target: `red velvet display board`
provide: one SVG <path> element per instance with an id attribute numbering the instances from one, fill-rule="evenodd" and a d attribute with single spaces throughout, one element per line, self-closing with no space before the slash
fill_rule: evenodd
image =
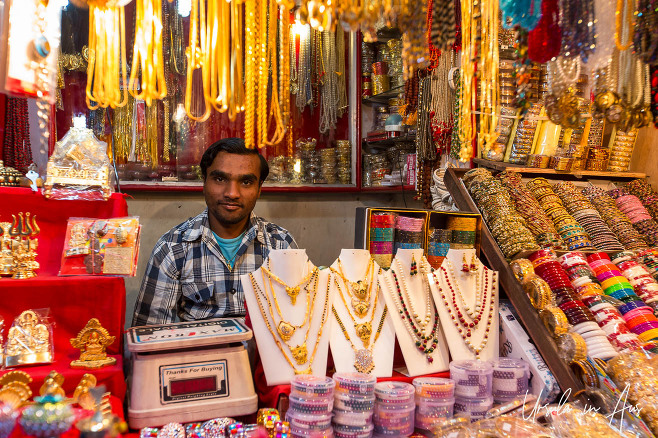
<path id="1" fill-rule="evenodd" d="M 39 243 L 36 260 L 40 263 L 40 269 L 36 271 L 38 276 L 55 276 L 59 271 L 67 221 L 69 217 L 80 217 L 99 218 L 122 217 L 128 215 L 125 194 L 114 193 L 108 201 L 92 201 L 58 200 L 46 199 L 41 192 L 33 192 L 28 188 L 16 188 L 0 187 L 0 222 L 12 222 L 12 216 L 20 212 L 30 212 L 33 217 L 36 215 L 37 224 L 41 231 L 38 237 Z M 4 283 L 0 283 L 1 290 Z"/>

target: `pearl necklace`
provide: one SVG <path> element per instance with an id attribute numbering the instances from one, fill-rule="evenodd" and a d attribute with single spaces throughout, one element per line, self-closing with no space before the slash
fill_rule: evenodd
<path id="1" fill-rule="evenodd" d="M 405 276 L 404 277 L 403 272 L 402 266 L 399 260 L 400 259 L 396 259 L 396 263 L 398 270 L 402 283 L 404 293 L 413 317 L 417 324 L 424 330 L 430 320 L 431 308 L 431 300 L 429 292 L 426 295 L 426 304 L 425 319 L 421 318 L 416 310 L 413 305 L 413 300 L 409 297 L 408 289 Z M 395 279 L 397 284 L 397 276 L 394 270 L 392 270 Z"/>
<path id="2" fill-rule="evenodd" d="M 464 312 L 473 320 L 479 321 L 486 298 L 486 290 L 480 288 L 480 277 L 485 277 L 486 267 L 482 266 L 483 270 L 476 275 L 476 282 L 475 311 L 472 310 L 465 299 L 461 291 L 452 263 L 447 258 L 448 270 L 442 267 L 440 267 L 448 285 L 452 289 L 450 278 L 452 278 L 452 283 L 454 283 L 457 294 L 463 306 Z M 483 302 L 480 303 L 481 299 Z"/>
<path id="3" fill-rule="evenodd" d="M 452 290 L 452 306 L 451 306 L 438 278 L 433 271 L 432 273 L 436 286 L 438 287 L 443 303 L 449 314 L 452 322 L 459 333 L 464 343 L 471 352 L 475 354 L 476 358 L 479 358 L 479 354 L 483 351 L 489 338 L 491 324 L 493 320 L 495 297 L 495 290 L 494 286 L 496 273 L 492 271 L 491 278 L 491 296 L 486 326 L 482 342 L 477 347 L 471 342 L 472 334 L 472 330 L 478 330 L 479 319 L 477 323 L 473 322 L 466 322 L 456 304 L 455 294 Z M 489 270 L 484 271 L 485 289 L 484 294 L 486 299 L 489 280 Z M 448 283 L 446 275 L 446 283 Z"/>

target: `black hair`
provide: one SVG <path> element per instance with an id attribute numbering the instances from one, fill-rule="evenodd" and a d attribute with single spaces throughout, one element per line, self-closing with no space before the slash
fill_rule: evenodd
<path id="1" fill-rule="evenodd" d="M 245 147 L 244 139 L 232 137 L 222 139 L 212 144 L 204 153 L 200 161 L 200 166 L 204 181 L 207 176 L 207 170 L 211 165 L 219 152 L 225 152 L 240 155 L 255 155 L 259 157 L 260 163 L 260 171 L 259 184 L 263 184 L 269 173 L 269 167 L 267 162 L 257 149 L 249 149 Z"/>

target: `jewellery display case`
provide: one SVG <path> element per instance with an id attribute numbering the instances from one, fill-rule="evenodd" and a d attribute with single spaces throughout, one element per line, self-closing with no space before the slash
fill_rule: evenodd
<path id="1" fill-rule="evenodd" d="M 205 149 L 216 140 L 227 137 L 245 137 L 245 112 L 239 112 L 232 118 L 228 112 L 211 110 L 206 121 L 188 115 L 203 113 L 204 94 L 199 83 L 190 81 L 184 51 L 187 45 L 190 12 L 182 1 L 162 2 L 164 78 L 168 92 L 165 99 L 153 101 L 152 105 L 128 95 L 127 105 L 112 109 L 99 107 L 90 111 L 85 99 L 86 78 L 88 33 L 79 29 L 89 29 L 89 12 L 69 4 L 64 10 L 62 22 L 63 43 L 58 78 L 58 97 L 52 138 L 56 140 L 70 128 L 73 117 L 82 116 L 99 139 L 108 143 L 122 190 L 167 191 L 202 191 L 202 181 L 198 164 Z M 273 120 L 266 114 L 268 107 L 258 109 L 258 117 L 266 118 L 267 135 L 266 147 L 260 150 L 270 164 L 270 174 L 264 192 L 311 191 L 343 192 L 358 191 L 360 187 L 360 147 L 359 143 L 360 101 L 357 97 L 358 80 L 350 80 L 357 75 L 356 32 L 323 33 L 294 22 L 292 15 L 282 34 L 276 38 L 276 44 L 289 46 L 290 64 L 296 66 L 290 73 L 290 109 L 283 137 L 275 133 Z M 126 30 L 129 34 L 135 20 L 135 2 L 125 6 Z M 134 37 L 126 39 L 126 53 L 131 54 Z M 184 101 L 192 82 L 191 103 Z M 328 88 L 330 80 L 338 84 L 332 93 Z M 343 54 L 343 58 L 329 54 Z"/>

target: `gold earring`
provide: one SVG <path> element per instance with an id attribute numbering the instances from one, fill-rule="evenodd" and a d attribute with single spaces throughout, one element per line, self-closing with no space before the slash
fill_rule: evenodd
<path id="1" fill-rule="evenodd" d="M 466 253 L 463 253 L 463 260 L 462 271 L 465 272 L 469 272 L 469 265 L 466 257 Z"/>
<path id="2" fill-rule="evenodd" d="M 470 267 L 470 271 L 473 272 L 477 272 L 478 269 L 476 260 L 475 253 L 472 256 Z"/>

